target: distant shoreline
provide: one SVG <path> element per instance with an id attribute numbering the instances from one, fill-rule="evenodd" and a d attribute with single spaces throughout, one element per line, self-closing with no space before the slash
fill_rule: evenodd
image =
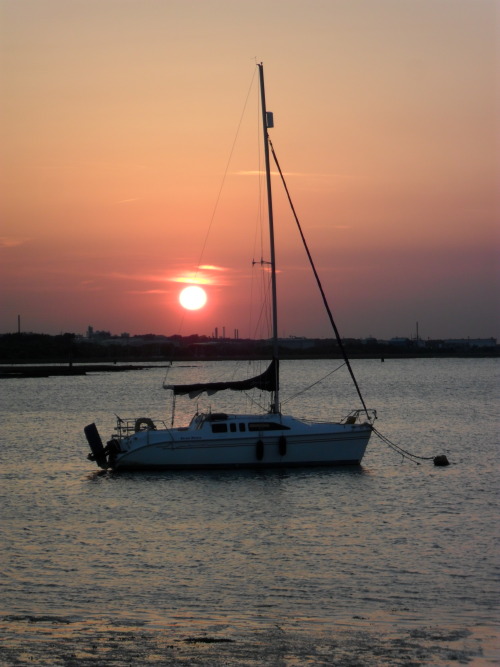
<path id="1" fill-rule="evenodd" d="M 167 368 L 172 363 L 198 363 L 214 361 L 248 361 L 260 359 L 263 357 L 235 356 L 220 356 L 205 358 L 189 356 L 184 356 L 173 359 L 157 358 L 151 358 L 147 360 L 138 360 L 131 364 L 129 360 L 117 359 L 112 363 L 104 363 L 97 359 L 77 360 L 79 362 L 34 360 L 5 363 L 0 361 L 0 379 L 30 378 L 56 376 L 64 376 L 85 375 L 89 373 L 118 372 L 136 371 L 159 367 L 163 363 Z M 409 359 L 430 359 L 463 358 L 471 359 L 498 358 L 500 354 L 496 351 L 477 351 L 473 353 L 402 353 L 393 352 L 388 354 L 354 353 L 349 355 L 350 360 L 379 360 L 380 362 Z M 285 354 L 280 358 L 284 361 L 303 360 L 319 360 L 323 359 L 342 360 L 342 356 L 338 354 L 323 355 L 301 354 Z"/>
<path id="2" fill-rule="evenodd" d="M 212 338 L 196 335 L 185 337 L 168 337 L 151 334 L 131 337 L 113 337 L 107 332 L 97 332 L 92 339 L 79 337 L 75 334 L 63 334 L 56 336 L 29 333 L 7 334 L 0 335 L 0 365 L 7 366 L 45 364 L 64 364 L 74 367 L 72 373 L 85 364 L 101 364 L 105 366 L 113 366 L 117 364 L 139 364 L 181 362 L 269 359 L 274 355 L 271 340 Z M 400 338 L 383 341 L 372 339 L 342 339 L 342 343 L 333 339 L 284 338 L 278 340 L 278 356 L 284 360 L 307 359 L 343 359 L 342 347 L 350 359 L 361 359 L 492 358 L 500 356 L 500 347 L 495 338 L 479 339 L 415 340 Z"/>

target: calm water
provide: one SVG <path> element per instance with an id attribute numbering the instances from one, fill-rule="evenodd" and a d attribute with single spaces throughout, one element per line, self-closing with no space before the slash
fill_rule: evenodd
<path id="1" fill-rule="evenodd" d="M 160 388 L 166 369 L 73 377 L 0 381 L 2 426 L 0 456 L 2 527 L 0 623 L 5 641 L 0 653 L 1 664 L 129 664 L 140 661 L 161 664 L 340 664 L 344 665 L 491 664 L 498 660 L 499 553 L 497 524 L 500 362 L 494 359 L 356 361 L 353 365 L 368 405 L 379 410 L 378 430 L 407 449 L 423 457 L 445 453 L 452 464 L 447 469 L 405 461 L 373 436 L 361 468 L 277 471 L 100 474 L 89 460 L 82 427 L 94 419 L 106 440 L 114 425 L 114 416 L 169 416 L 169 394 Z M 337 418 L 357 404 L 342 370 L 308 392 L 286 402 L 304 382 L 314 382 L 338 362 L 283 362 L 283 410 L 301 416 L 328 417 L 332 404 Z M 219 362 L 169 369 L 168 380 L 219 379 L 233 371 L 233 364 Z M 231 391 L 198 403 L 226 409 L 247 409 Z M 180 424 L 195 410 L 197 403 L 177 400 L 176 423 Z"/>

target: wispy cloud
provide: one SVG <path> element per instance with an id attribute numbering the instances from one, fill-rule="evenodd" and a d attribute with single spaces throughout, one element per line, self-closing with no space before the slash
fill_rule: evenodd
<path id="1" fill-rule="evenodd" d="M 32 237 L 22 237 L 4 236 L 0 238 L 0 248 L 7 248 L 16 247 L 24 244 L 30 241 Z"/>
<path id="2" fill-rule="evenodd" d="M 164 275 L 154 274 L 125 273 L 115 272 L 111 272 L 103 275 L 103 276 L 109 279 L 124 280 L 146 281 L 149 282 L 166 282 L 172 280 Z"/>
<path id="3" fill-rule="evenodd" d="M 201 270 L 214 271 L 226 271 L 229 270 L 225 267 L 218 266 L 212 265 L 202 265 L 198 268 Z"/>
<path id="4" fill-rule="evenodd" d="M 344 178 L 348 176 L 347 174 L 337 173 L 321 173 L 299 172 L 283 172 L 283 176 L 290 177 L 315 178 Z M 243 171 L 233 172 L 234 175 L 241 176 L 248 176 L 263 175 L 266 173 L 261 170 L 241 170 Z M 279 176 L 279 172 L 271 170 L 271 176 Z"/>
<path id="5" fill-rule="evenodd" d="M 207 277 L 200 276 L 199 274 L 194 275 L 189 275 L 173 277 L 168 280 L 178 283 L 184 283 L 206 285 L 213 284 L 214 282 L 213 280 Z"/>
<path id="6" fill-rule="evenodd" d="M 260 170 L 244 170 L 242 171 L 234 172 L 234 175 L 242 176 L 246 176 L 265 175 L 265 172 Z M 279 175 L 279 172 L 275 171 L 271 171 L 271 176 L 275 176 Z M 286 173 L 283 175 L 293 175 L 295 174 Z"/>
<path id="7" fill-rule="evenodd" d="M 154 289 L 147 289 L 145 290 L 128 290 L 127 293 L 130 294 L 138 294 L 142 295 L 147 294 L 168 294 L 169 292 L 168 290 Z"/>
<path id="8" fill-rule="evenodd" d="M 83 280 L 85 281 L 80 281 L 79 286 L 81 288 L 85 291 L 103 291 L 103 286 L 101 285 L 96 284 L 95 281 L 91 280 Z"/>
<path id="9" fill-rule="evenodd" d="M 215 285 L 219 286 L 228 284 L 226 279 L 221 277 L 221 273 L 228 271 L 228 268 L 214 265 L 200 265 L 197 271 L 181 271 L 179 274 L 167 279 L 173 282 L 180 283 L 185 283 L 203 285 Z M 218 273 L 218 276 L 211 275 L 211 273 Z"/>
<path id="10" fill-rule="evenodd" d="M 121 281 L 131 283 L 150 283 L 144 289 L 134 290 L 129 293 L 168 293 L 167 289 L 161 287 L 159 284 L 170 283 L 191 284 L 220 286 L 229 284 L 229 282 L 223 274 L 230 270 L 226 267 L 211 265 L 201 265 L 198 270 L 183 270 L 179 267 L 178 271 L 169 275 L 165 273 L 128 273 L 113 271 L 106 273 L 94 274 L 94 280 Z M 87 286 L 81 283 L 82 287 L 86 287 L 91 290 L 91 280 Z"/>

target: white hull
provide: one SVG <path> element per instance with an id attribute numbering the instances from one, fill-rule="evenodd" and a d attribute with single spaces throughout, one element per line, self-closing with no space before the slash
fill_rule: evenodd
<path id="1" fill-rule="evenodd" d="M 369 423 L 346 424 L 342 423 L 311 423 L 276 415 L 253 416 L 245 415 L 225 415 L 223 420 L 214 419 L 211 415 L 197 415 L 187 428 L 140 430 L 132 434 L 115 440 L 121 450 L 109 457 L 107 466 L 115 470 L 160 469 L 190 469 L 294 467 L 348 465 L 360 465 L 373 429 Z M 227 428 L 226 432 L 213 433 L 222 427 Z"/>

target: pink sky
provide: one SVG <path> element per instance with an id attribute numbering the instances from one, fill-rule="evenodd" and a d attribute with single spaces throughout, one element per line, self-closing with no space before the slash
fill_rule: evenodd
<path id="1" fill-rule="evenodd" d="M 232 0 L 74 0 L 1 0 L 1 51 L 0 332 L 16 331 L 18 314 L 24 331 L 84 333 L 88 325 L 114 333 L 211 334 L 216 327 L 243 337 L 257 335 L 254 312 L 250 310 L 252 259 L 261 259 L 255 248 L 257 203 L 256 96 L 252 93 L 213 222 L 212 216 L 257 58 L 265 64 L 268 107 L 276 115 L 272 138 L 342 336 L 383 338 L 414 335 L 417 320 L 422 337 L 500 337 L 499 314 L 500 123 L 499 10 L 494 0 L 259 0 L 249 3 Z M 281 194 L 276 195 L 281 335 L 331 337 L 301 250 Z M 178 304 L 178 292 L 200 263 L 208 267 L 196 275 L 207 280 L 208 305 L 198 312 L 183 311 Z"/>

